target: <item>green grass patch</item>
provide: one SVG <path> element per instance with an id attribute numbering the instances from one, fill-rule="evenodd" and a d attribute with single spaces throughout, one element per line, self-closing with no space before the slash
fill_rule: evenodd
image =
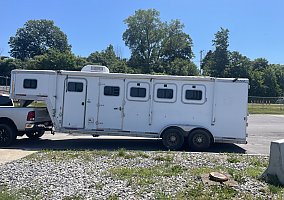
<path id="1" fill-rule="evenodd" d="M 250 114 L 277 114 L 284 115 L 284 104 L 255 104 L 249 103 L 248 106 L 248 110 Z"/>
<path id="2" fill-rule="evenodd" d="M 5 191 L 0 191 L 0 199 L 3 200 L 19 200 L 18 196 L 15 194 L 11 194 L 10 192 L 3 190 Z"/>
<path id="3" fill-rule="evenodd" d="M 229 163 L 240 163 L 241 161 L 242 160 L 238 157 L 233 155 L 228 155 L 227 160 Z"/>
<path id="4" fill-rule="evenodd" d="M 176 199 L 182 200 L 193 199 L 209 199 L 235 199 L 237 195 L 239 193 L 232 188 L 224 185 L 225 186 L 209 186 L 211 187 L 205 186 L 201 183 L 199 183 L 192 187 L 185 189 L 187 190 L 179 191 L 176 197 Z"/>
<path id="5" fill-rule="evenodd" d="M 66 196 L 61 199 L 63 200 L 83 200 L 84 198 L 80 195 L 73 195 L 71 196 Z"/>
<path id="6" fill-rule="evenodd" d="M 165 154 L 167 155 L 158 155 L 153 158 L 154 160 L 159 161 L 163 161 L 172 162 L 173 160 L 173 156 L 171 155 Z"/>
<path id="7" fill-rule="evenodd" d="M 155 182 L 155 177 L 165 177 L 176 176 L 181 173 L 185 171 L 184 170 L 181 166 L 177 165 L 156 165 L 158 166 L 148 167 L 150 168 L 140 167 L 133 168 L 121 167 L 113 168 L 108 171 L 113 178 L 121 180 L 127 180 L 129 185 L 137 184 L 138 185 L 145 185 L 154 184 Z"/>
<path id="8" fill-rule="evenodd" d="M 119 196 L 116 194 L 112 194 L 106 198 L 108 199 L 106 200 L 119 200 Z"/>

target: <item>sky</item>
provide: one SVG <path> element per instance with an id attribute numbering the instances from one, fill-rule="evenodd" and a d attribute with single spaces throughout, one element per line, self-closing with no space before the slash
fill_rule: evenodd
<path id="1" fill-rule="evenodd" d="M 221 27 L 229 29 L 229 51 L 237 51 L 251 59 L 261 58 L 265 58 L 272 64 L 284 64 L 284 0 L 201 0 L 93 0 L 6 0 L 0 0 L 0 17 L 1 21 L 0 32 L 0 53 L 4 56 L 9 56 L 9 49 L 8 41 L 11 36 L 15 36 L 17 29 L 23 27 L 26 21 L 30 20 L 43 19 L 53 20 L 55 24 L 67 35 L 69 43 L 72 45 L 72 50 L 75 55 L 82 56 L 87 56 L 92 52 L 105 50 L 108 45 L 112 44 L 119 55 L 125 58 L 130 58 L 130 51 L 122 39 L 122 35 L 127 27 L 123 20 L 135 13 L 139 9 L 157 9 L 160 13 L 160 17 L 162 21 L 170 21 L 178 18 L 185 25 L 184 32 L 190 35 L 193 41 L 193 50 L 195 55 L 194 62 L 199 66 L 200 56 L 200 51 L 206 52 L 213 49 L 212 42 L 214 35 Z"/>

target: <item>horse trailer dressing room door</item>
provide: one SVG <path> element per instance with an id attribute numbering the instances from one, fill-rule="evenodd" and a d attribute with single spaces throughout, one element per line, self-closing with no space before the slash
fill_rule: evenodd
<path id="1" fill-rule="evenodd" d="M 86 88 L 87 82 L 85 79 L 75 78 L 67 78 L 65 82 L 64 100 L 63 117 L 63 127 L 68 128 L 84 128 L 85 116 L 86 94 Z"/>
<path id="2" fill-rule="evenodd" d="M 123 115 L 124 110 L 123 106 L 124 90 L 124 83 L 125 83 L 123 79 L 111 79 L 101 78 L 100 81 L 100 91 L 98 116 L 98 120 L 97 125 L 98 129 L 115 129 L 119 130 L 122 129 Z"/>

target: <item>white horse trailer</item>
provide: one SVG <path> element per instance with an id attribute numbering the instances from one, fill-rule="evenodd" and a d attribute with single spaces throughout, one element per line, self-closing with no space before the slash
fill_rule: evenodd
<path id="1" fill-rule="evenodd" d="M 106 67 L 100 66 L 86 66 L 80 71 L 24 70 L 13 70 L 11 74 L 11 87 L 10 94 L 11 98 L 24 102 L 39 101 L 45 101 L 56 132 L 79 133 L 96 135 L 130 136 L 162 138 L 163 143 L 168 149 L 175 150 L 180 149 L 186 141 L 193 150 L 203 150 L 207 148 L 213 143 L 246 143 L 247 110 L 248 90 L 248 79 L 238 78 L 223 78 L 180 76 L 158 75 L 126 74 L 110 73 Z"/>

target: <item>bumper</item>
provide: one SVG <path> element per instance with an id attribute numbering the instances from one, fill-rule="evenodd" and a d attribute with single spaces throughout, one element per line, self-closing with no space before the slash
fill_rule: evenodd
<path id="1" fill-rule="evenodd" d="M 51 131 L 52 129 L 52 123 L 50 122 L 43 122 L 39 123 L 27 123 L 25 126 L 25 131 L 28 132 L 44 131 Z"/>

